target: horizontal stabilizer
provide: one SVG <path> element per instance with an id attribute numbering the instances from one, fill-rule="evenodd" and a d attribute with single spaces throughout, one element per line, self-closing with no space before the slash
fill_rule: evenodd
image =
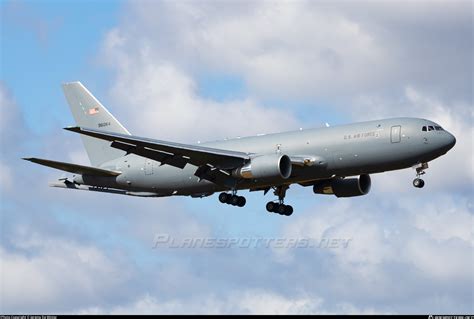
<path id="1" fill-rule="evenodd" d="M 87 166 L 49 160 L 36 158 L 22 158 L 25 160 L 42 165 L 54 168 L 60 170 L 76 174 L 86 175 L 105 176 L 117 176 L 121 174 L 121 172 L 114 171 Z"/>

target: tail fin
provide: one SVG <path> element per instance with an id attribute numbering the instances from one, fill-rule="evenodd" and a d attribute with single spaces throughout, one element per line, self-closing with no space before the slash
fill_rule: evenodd
<path id="1" fill-rule="evenodd" d="M 63 90 L 66 98 L 69 105 L 77 126 L 98 129 L 105 131 L 131 135 L 100 102 L 79 82 L 63 83 Z M 93 166 L 98 166 L 103 163 L 120 157 L 126 155 L 123 151 L 110 147 L 110 142 L 83 135 L 81 135 L 82 140 L 90 161 Z"/>

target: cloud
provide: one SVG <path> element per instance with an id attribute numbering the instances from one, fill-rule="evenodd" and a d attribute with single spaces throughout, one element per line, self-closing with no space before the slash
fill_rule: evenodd
<path id="1" fill-rule="evenodd" d="M 234 137 L 244 134 L 252 134 L 272 132 L 297 127 L 297 122 L 290 112 L 262 106 L 255 100 L 250 98 L 223 102 L 219 102 L 201 97 L 197 93 L 197 85 L 194 79 L 184 72 L 176 65 L 157 56 L 150 48 L 150 44 L 146 39 L 140 48 L 134 48 L 134 39 L 120 34 L 118 30 L 113 30 L 108 34 L 105 45 L 105 53 L 107 60 L 111 62 L 117 73 L 117 77 L 111 92 L 121 118 L 125 119 L 126 123 L 134 133 L 151 136 L 162 139 L 177 140 L 187 140 L 191 142 L 213 139 L 217 136 L 226 137 Z"/>
<path id="2" fill-rule="evenodd" d="M 289 2 L 267 2 L 235 4 L 208 3 L 204 5 L 190 2 L 177 4 L 166 2 L 151 2 L 143 1 L 127 4 L 127 16 L 120 28 L 121 35 L 130 41 L 130 50 L 136 53 L 146 47 L 156 58 L 170 61 L 193 74 L 211 72 L 237 75 L 243 78 L 250 92 L 258 96 L 301 100 L 305 98 L 324 100 L 331 98 L 344 111 L 346 107 L 346 100 L 362 92 L 388 92 L 411 85 L 446 96 L 461 98 L 466 101 L 471 99 L 472 75 L 464 70 L 472 69 L 472 42 L 465 39 L 472 39 L 470 5 L 468 1 L 448 2 L 406 2 L 402 5 L 389 1 L 382 4 L 360 1 L 356 3 L 338 2 L 333 3 L 305 1 Z"/>
<path id="3" fill-rule="evenodd" d="M 472 231 L 472 203 L 468 199 L 453 200 L 450 195 L 439 195 L 435 198 L 425 196 L 398 196 L 392 199 L 378 195 L 368 195 L 370 198 L 323 202 L 306 212 L 301 212 L 284 227 L 283 233 L 287 236 L 294 236 L 324 238 L 351 238 L 350 244 L 344 249 L 330 249 L 324 254 L 318 250 L 304 253 L 296 250 L 279 251 L 288 255 L 283 259 L 287 264 L 289 259 L 293 267 L 304 260 L 308 263 L 323 262 L 328 265 L 323 272 L 313 274 L 312 285 L 318 286 L 326 282 L 332 287 L 324 297 L 328 299 L 327 295 L 338 296 L 338 300 L 357 305 L 377 304 L 377 311 L 414 312 L 425 312 L 431 309 L 424 304 L 430 298 L 441 298 L 445 303 L 437 306 L 439 310 L 454 307 L 468 311 L 472 306 L 469 302 L 465 303 L 472 296 L 473 272 L 468 261 L 473 257 L 472 250 L 474 246 Z M 405 297 L 424 290 L 424 297 L 416 297 L 417 303 L 406 302 Z M 385 287 L 397 287 L 388 291 Z M 349 281 L 352 285 L 345 285 Z"/>
<path id="4" fill-rule="evenodd" d="M 114 314 L 257 314 L 264 315 L 299 314 L 338 314 L 342 313 L 363 314 L 371 314 L 375 312 L 371 309 L 359 309 L 352 305 L 341 303 L 334 312 L 327 312 L 324 308 L 324 300 L 314 296 L 284 296 L 273 292 L 262 290 L 246 290 L 242 291 L 234 291 L 227 293 L 223 296 L 211 295 L 206 295 L 198 297 L 190 301 L 179 300 L 163 301 L 158 300 L 151 295 L 147 294 L 141 297 L 129 305 L 121 306 L 110 309 L 92 308 L 83 310 L 83 314 L 101 313 Z"/>
<path id="5" fill-rule="evenodd" d="M 192 3 L 173 4 L 164 2 L 157 3 L 142 2 L 129 6 L 131 15 L 121 30 L 125 37 L 140 48 L 146 47 L 158 57 L 170 60 L 188 70 L 199 72 L 211 71 L 236 74 L 242 76 L 251 90 L 279 96 L 314 96 L 314 92 L 334 92 L 333 80 L 337 75 L 339 84 L 344 88 L 349 83 L 364 83 L 359 77 L 367 67 L 366 60 L 375 61 L 382 60 L 383 54 L 373 43 L 373 39 L 356 24 L 340 15 L 328 13 L 324 10 L 311 10 L 311 6 L 306 2 L 282 3 L 274 2 L 252 3 L 226 6 L 215 3 L 199 6 Z M 129 26 L 132 20 L 135 27 Z M 135 53 L 141 49 L 132 49 Z"/>
<path id="6" fill-rule="evenodd" d="M 146 295 L 128 307 L 120 307 L 111 310 L 111 313 L 134 313 L 141 314 L 145 313 L 152 314 L 229 314 L 286 314 L 290 313 L 294 314 L 315 313 L 319 310 L 320 301 L 316 299 L 304 298 L 293 298 L 289 299 L 274 293 L 262 291 L 238 291 L 227 294 L 224 298 L 212 295 L 197 298 L 189 302 L 182 300 L 174 300 L 166 302 L 160 302 L 150 295 Z"/>
<path id="7" fill-rule="evenodd" d="M 267 215 L 261 203 L 258 210 L 249 202 L 246 215 L 240 211 L 232 215 L 212 198 L 198 202 L 180 198 L 156 199 L 133 198 L 46 188 L 47 180 L 58 176 L 58 172 L 21 163 L 17 159 L 28 152 L 87 164 L 84 152 L 79 150 L 79 137 L 46 132 L 35 137 L 36 145 L 26 143 L 20 132 L 28 132 L 18 105 L 1 84 L 1 108 L 2 158 L 0 170 L 2 184 L 1 307 L 3 312 L 158 313 L 379 313 L 472 312 L 473 273 L 469 263 L 473 255 L 472 215 L 472 52 L 472 16 L 469 2 L 398 3 L 394 2 L 320 3 L 308 2 L 212 3 L 143 2 L 126 3 L 119 24 L 107 32 L 99 56 L 112 73 L 110 110 L 135 134 L 170 140 L 196 141 L 220 137 L 276 131 L 298 127 L 311 114 L 326 115 L 329 109 L 355 120 L 402 115 L 432 118 L 456 135 L 458 143 L 450 153 L 434 162 L 426 175 L 427 187 L 415 191 L 410 184 L 414 174 L 411 170 L 375 175 L 372 193 L 363 198 L 345 199 L 313 195 L 310 189 L 302 189 L 300 196 L 286 198 L 298 209 L 289 220 Z M 256 231 L 278 237 L 351 238 L 348 248 L 328 249 L 152 250 L 154 234 L 163 232 L 176 238 L 236 234 L 241 235 Z M 201 93 L 201 79 L 209 75 L 230 76 L 244 83 L 238 98 L 215 99 Z M 260 216 L 249 214 L 255 210 L 268 217 L 261 223 Z M 293 103 L 294 109 L 281 107 Z"/>
<path id="8" fill-rule="evenodd" d="M 17 249 L 19 249 L 24 253 L 12 252 L 0 246 L 0 258 L 2 266 L 1 294 L 2 298 L 2 312 L 14 312 L 21 308 L 25 312 L 62 312 L 81 307 L 98 299 L 106 300 L 111 290 L 117 289 L 127 280 L 129 269 L 125 264 L 121 263 L 119 255 L 109 256 L 94 246 L 85 245 L 69 240 L 51 237 L 45 237 L 39 234 L 18 234 L 14 241 Z"/>
<path id="9" fill-rule="evenodd" d="M 422 214 L 417 214 L 415 217 L 415 224 L 416 228 L 423 230 L 429 234 L 431 238 L 440 241 L 444 241 L 457 238 L 467 242 L 474 247 L 474 234 L 469 226 L 473 223 L 471 211 L 473 211 L 472 202 L 469 200 L 461 199 L 443 198 L 443 200 L 438 203 L 427 202 L 423 207 L 424 210 Z M 414 205 L 415 203 L 411 202 L 403 206 Z"/>

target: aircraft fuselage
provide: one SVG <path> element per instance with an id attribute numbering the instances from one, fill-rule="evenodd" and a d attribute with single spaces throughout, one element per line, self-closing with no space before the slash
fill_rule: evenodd
<path id="1" fill-rule="evenodd" d="M 351 124 L 238 138 L 198 144 L 203 146 L 262 155 L 267 154 L 289 154 L 311 159 L 310 165 L 300 167 L 294 166 L 291 176 L 287 179 L 279 178 L 261 180 L 257 179 L 241 179 L 236 185 L 235 189 L 261 189 L 268 186 L 298 183 L 310 183 L 317 180 L 375 173 L 406 168 L 422 163 L 426 163 L 444 154 L 455 145 L 455 137 L 435 123 L 428 120 L 415 118 L 392 118 Z M 205 196 L 220 191 L 224 191 L 229 189 L 193 175 L 198 167 L 188 164 L 182 169 L 167 165 L 162 165 L 156 161 L 132 154 L 104 163 L 99 167 L 122 172 L 118 177 L 97 177 L 79 176 L 75 179 L 82 184 L 123 189 L 139 194 L 160 196 L 183 195 Z M 422 131 L 423 126 L 434 129 Z"/>

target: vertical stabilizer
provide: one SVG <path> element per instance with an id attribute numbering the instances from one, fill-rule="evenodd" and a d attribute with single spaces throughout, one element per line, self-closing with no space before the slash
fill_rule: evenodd
<path id="1" fill-rule="evenodd" d="M 100 102 L 79 82 L 63 83 L 63 90 L 66 98 L 69 105 L 77 126 L 130 135 L 130 134 Z M 98 166 L 103 163 L 126 155 L 123 151 L 110 147 L 110 142 L 83 135 L 81 135 L 82 140 L 92 166 Z"/>

